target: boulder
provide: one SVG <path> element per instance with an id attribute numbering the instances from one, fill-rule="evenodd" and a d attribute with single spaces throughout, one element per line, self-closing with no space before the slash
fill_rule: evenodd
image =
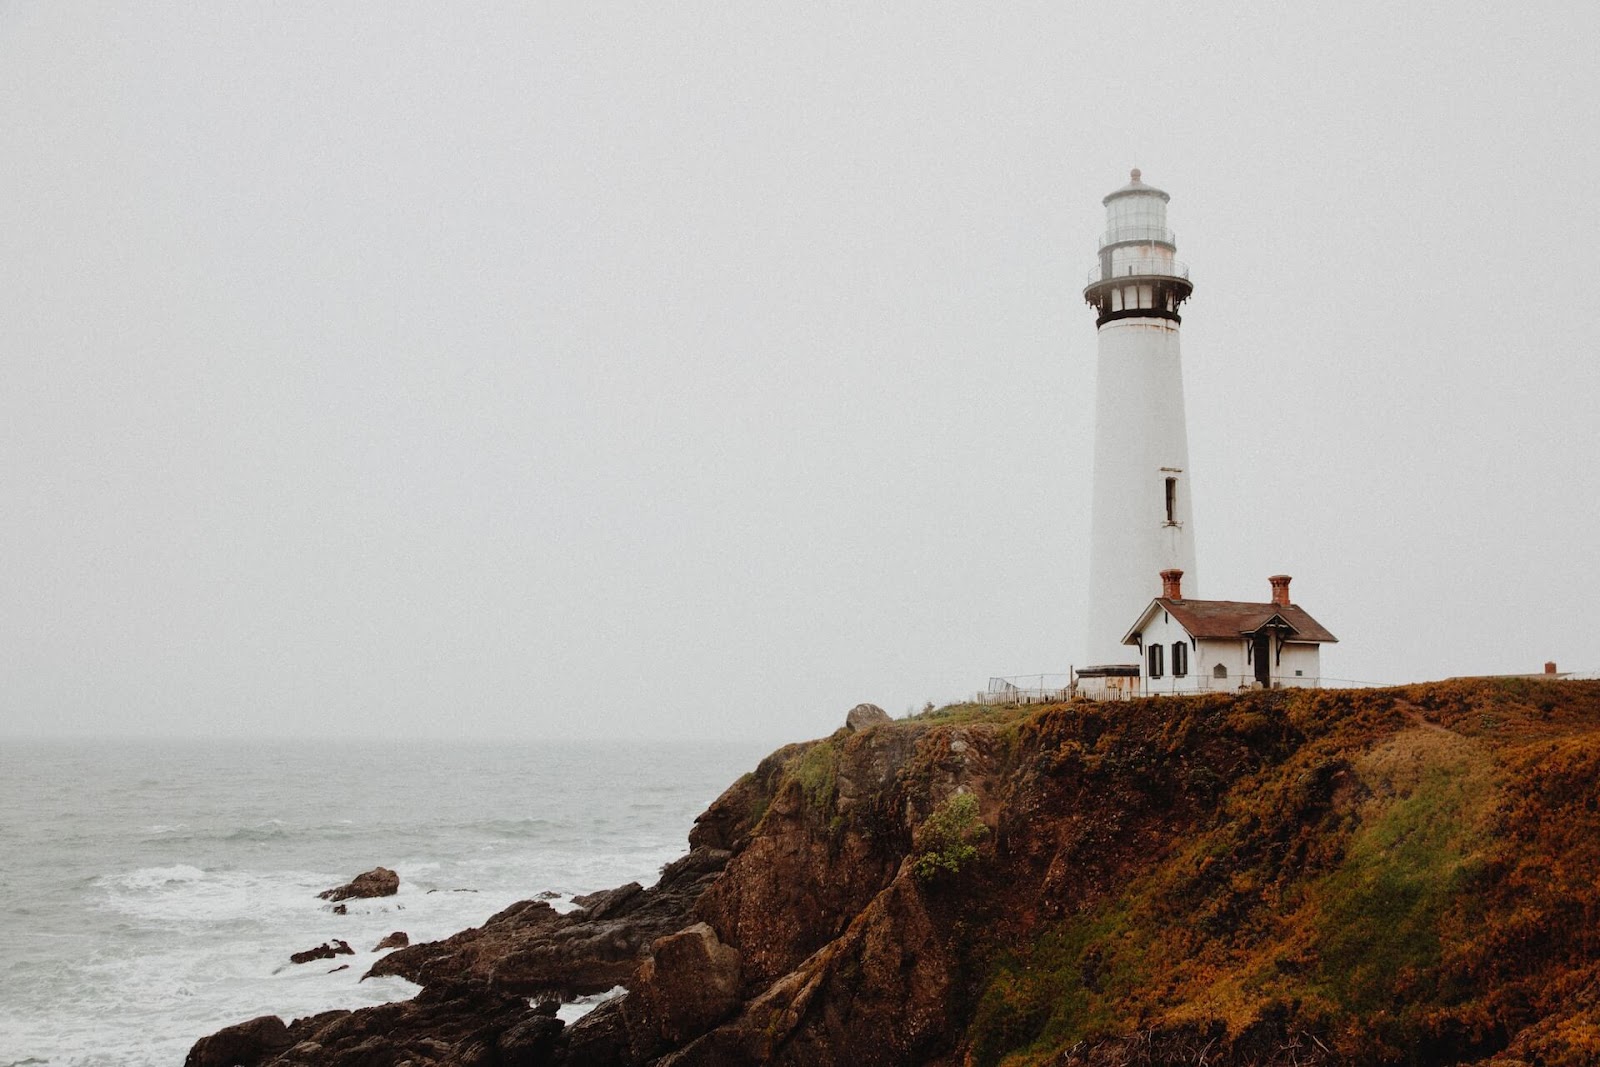
<path id="1" fill-rule="evenodd" d="M 278 1016 L 266 1015 L 225 1028 L 196 1042 L 185 1059 L 185 1067 L 252 1067 L 282 1053 L 295 1043 L 286 1024 Z"/>
<path id="2" fill-rule="evenodd" d="M 651 945 L 651 956 L 637 970 L 622 1008 L 637 1053 L 648 1056 L 664 1045 L 680 1045 L 712 1028 L 732 1013 L 740 1004 L 741 970 L 739 950 L 722 943 L 711 926 L 700 921 L 676 933 L 658 939 Z"/>
<path id="3" fill-rule="evenodd" d="M 322 959 L 331 959 L 339 955 L 353 955 L 354 951 L 346 941 L 335 939 L 330 942 L 326 942 L 314 948 L 294 953 L 290 957 L 292 963 L 299 964 Z"/>
<path id="4" fill-rule="evenodd" d="M 318 895 L 320 899 L 337 902 L 352 898 L 372 898 L 396 895 L 399 887 L 399 877 L 396 872 L 382 867 L 378 867 L 359 875 L 346 885 L 328 889 Z"/>
<path id="5" fill-rule="evenodd" d="M 862 703 L 857 705 L 848 712 L 846 720 L 846 727 L 853 732 L 858 732 L 880 724 L 892 721 L 890 716 L 879 706 L 869 703 Z"/>
<path id="6" fill-rule="evenodd" d="M 375 952 L 389 949 L 404 948 L 409 945 L 409 938 L 407 933 L 403 931 L 394 931 L 379 941 L 371 951 Z"/>

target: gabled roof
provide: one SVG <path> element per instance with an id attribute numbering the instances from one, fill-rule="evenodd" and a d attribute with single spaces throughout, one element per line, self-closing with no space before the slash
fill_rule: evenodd
<path id="1" fill-rule="evenodd" d="M 1134 635 L 1143 629 L 1152 611 L 1158 607 L 1165 610 L 1195 639 L 1237 639 L 1267 628 L 1285 631 L 1291 641 L 1335 644 L 1338 639 L 1299 606 L 1249 602 L 1171 599 L 1162 597 L 1154 599 L 1125 635 L 1122 644 L 1134 644 Z"/>

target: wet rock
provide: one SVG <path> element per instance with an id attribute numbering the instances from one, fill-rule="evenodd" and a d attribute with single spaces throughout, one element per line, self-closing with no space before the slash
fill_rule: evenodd
<path id="1" fill-rule="evenodd" d="M 202 1038 L 192 1047 L 185 1060 L 186 1067 L 256 1067 L 288 1049 L 295 1043 L 286 1024 L 278 1016 L 268 1015 L 227 1027 L 210 1036 Z"/>
<path id="2" fill-rule="evenodd" d="M 392 870 L 380 866 L 361 874 L 345 885 L 329 889 L 319 894 L 320 899 L 337 902 L 352 898 L 373 898 L 396 895 L 399 887 L 399 876 Z"/>
<path id="3" fill-rule="evenodd" d="M 292 963 L 299 964 L 321 959 L 332 959 L 339 955 L 353 955 L 354 951 L 346 941 L 335 939 L 330 942 L 326 942 L 314 948 L 294 953 L 290 957 Z"/>
<path id="4" fill-rule="evenodd" d="M 868 729 L 874 726 L 892 721 L 890 716 L 879 706 L 868 703 L 862 703 L 857 705 L 848 712 L 846 720 L 846 727 L 853 732 L 857 732 Z"/>
<path id="5" fill-rule="evenodd" d="M 394 931 L 379 941 L 373 948 L 374 952 L 390 949 L 403 948 L 409 945 L 409 938 L 407 933 L 403 931 Z"/>

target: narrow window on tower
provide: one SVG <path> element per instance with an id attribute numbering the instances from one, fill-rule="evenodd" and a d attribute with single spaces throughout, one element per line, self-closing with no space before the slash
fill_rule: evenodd
<path id="1" fill-rule="evenodd" d="M 1176 515 L 1177 509 L 1177 478 L 1168 476 L 1165 480 L 1165 497 L 1166 523 L 1173 526 L 1177 523 Z"/>

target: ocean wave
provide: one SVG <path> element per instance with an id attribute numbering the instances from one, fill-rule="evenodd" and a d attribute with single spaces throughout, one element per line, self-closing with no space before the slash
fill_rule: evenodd
<path id="1" fill-rule="evenodd" d="M 515 838 L 542 837 L 548 835 L 553 831 L 567 831 L 571 828 L 558 822 L 538 817 L 493 819 L 463 824 L 458 828 L 467 831 L 474 831 L 500 837 Z"/>
<path id="2" fill-rule="evenodd" d="M 289 832 L 282 820 L 271 819 L 249 826 L 237 828 L 220 836 L 221 840 L 234 842 L 243 841 L 262 841 L 279 839 L 287 836 Z"/>
<path id="3" fill-rule="evenodd" d="M 186 864 L 178 864 L 170 866 L 141 868 L 124 874 L 102 877 L 99 881 L 103 884 L 126 890 L 142 890 L 159 889 L 176 884 L 186 884 L 198 882 L 205 877 L 205 872 L 199 868 Z"/>

